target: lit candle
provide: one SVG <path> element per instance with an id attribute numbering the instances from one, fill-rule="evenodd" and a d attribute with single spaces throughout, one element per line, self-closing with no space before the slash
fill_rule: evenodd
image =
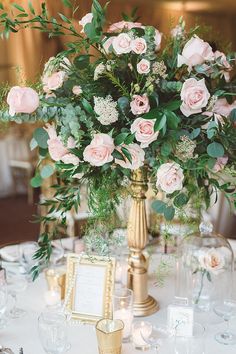
<path id="1" fill-rule="evenodd" d="M 137 321 L 133 323 L 132 330 L 132 338 L 135 348 L 139 349 L 143 349 L 143 350 L 149 347 L 149 346 L 144 340 L 141 334 L 141 330 L 145 337 L 149 335 L 151 330 L 150 323 L 142 321 Z"/>
<path id="2" fill-rule="evenodd" d="M 116 310 L 113 315 L 114 319 L 119 319 L 123 321 L 124 322 L 123 339 L 129 339 L 129 338 L 131 334 L 131 330 L 133 318 L 133 314 L 132 309 L 126 308 L 121 308 L 123 309 Z"/>
<path id="3" fill-rule="evenodd" d="M 53 290 L 50 290 L 46 291 L 44 295 L 44 299 L 47 305 L 50 306 L 55 306 L 60 304 L 61 302 L 61 296 L 60 292 Z"/>

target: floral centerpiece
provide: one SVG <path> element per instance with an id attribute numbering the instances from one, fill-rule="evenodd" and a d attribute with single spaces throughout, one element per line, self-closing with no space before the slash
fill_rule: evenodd
<path id="1" fill-rule="evenodd" d="M 123 196 L 132 171 L 148 165 L 150 178 L 155 190 L 160 190 L 166 195 L 165 199 L 154 201 L 153 208 L 170 222 L 177 211 L 185 206 L 194 195 L 199 194 L 208 207 L 211 196 L 216 190 L 224 191 L 228 197 L 233 197 L 234 187 L 226 176 L 235 177 L 235 124 L 236 116 L 235 85 L 231 78 L 236 58 L 235 54 L 226 54 L 218 50 L 214 51 L 210 44 L 199 37 L 197 28 L 187 32 L 183 19 L 166 37 L 155 28 L 138 22 L 134 14 L 120 22 L 108 25 L 105 19 L 106 7 L 102 7 L 97 0 L 93 0 L 92 11 L 80 20 L 79 24 L 62 14 L 55 18 L 49 15 L 45 4 L 42 5 L 42 12 L 37 15 L 30 1 L 27 9 L 13 3 L 10 16 L 0 5 L 0 23 L 2 36 L 8 37 L 10 32 L 16 32 L 27 27 L 49 33 L 50 37 L 70 34 L 75 40 L 68 43 L 68 48 L 46 63 L 41 81 L 36 87 L 12 87 L 7 96 L 7 107 L 1 111 L 1 120 L 20 122 L 43 122 L 45 127 L 36 129 L 30 147 L 39 149 L 39 164 L 31 185 L 38 187 L 47 178 L 56 173 L 59 183 L 55 186 L 55 197 L 45 202 L 50 213 L 42 219 L 45 225 L 53 220 L 60 224 L 66 224 L 66 212 L 77 207 L 80 201 L 80 185 L 86 180 L 89 188 L 89 205 L 95 220 L 99 219 L 100 225 L 106 221 L 110 222 L 110 217 Z M 50 244 L 51 235 L 45 231 L 40 238 L 41 249 L 37 257 L 48 259 L 51 251 Z M 72 9 L 73 14 L 78 10 L 67 0 L 63 3 Z M 49 157 L 52 162 L 42 165 L 44 159 Z M 61 217 L 52 216 L 55 211 L 59 212 Z"/>

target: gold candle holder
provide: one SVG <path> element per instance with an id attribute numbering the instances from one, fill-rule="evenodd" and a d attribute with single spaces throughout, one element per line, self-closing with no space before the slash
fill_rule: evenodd
<path id="1" fill-rule="evenodd" d="M 122 332 L 124 327 L 124 323 L 120 320 L 116 320 L 102 319 L 97 322 L 96 326 L 96 330 L 97 338 L 98 342 L 99 354 L 121 354 L 122 344 Z"/>
<path id="2" fill-rule="evenodd" d="M 146 166 L 133 171 L 131 179 L 132 202 L 131 207 L 128 224 L 128 242 L 130 253 L 128 262 L 129 266 L 128 273 L 128 287 L 134 291 L 134 316 L 148 316 L 158 311 L 159 307 L 157 301 L 148 294 L 148 266 L 147 261 L 143 253 L 148 240 L 147 220 L 146 216 L 145 201 L 146 197 L 145 195 L 148 189 L 148 179 L 147 174 L 148 170 Z"/>
<path id="3" fill-rule="evenodd" d="M 65 272 L 56 271 L 55 269 L 46 269 L 45 271 L 45 275 L 48 287 L 48 290 L 56 290 L 60 289 L 61 295 L 61 299 L 63 300 L 65 296 L 65 282 L 66 276 Z"/>

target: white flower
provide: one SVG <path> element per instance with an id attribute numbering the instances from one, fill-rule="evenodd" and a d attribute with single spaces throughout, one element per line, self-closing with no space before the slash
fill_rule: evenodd
<path id="1" fill-rule="evenodd" d="M 150 61 L 146 60 L 147 59 L 143 59 L 139 62 L 138 62 L 137 66 L 137 70 L 139 74 L 148 74 L 150 71 Z"/>
<path id="2" fill-rule="evenodd" d="M 116 54 L 120 55 L 122 54 L 129 53 L 131 50 L 131 44 L 132 40 L 129 35 L 125 33 L 121 33 L 121 34 L 114 38 L 112 44 L 114 50 Z"/>
<path id="3" fill-rule="evenodd" d="M 170 194 L 178 190 L 182 190 L 184 177 L 183 171 L 179 164 L 178 164 L 174 162 L 170 162 L 168 163 L 162 164 L 159 168 L 157 172 L 157 177 L 156 186 L 166 193 Z"/>
<path id="4" fill-rule="evenodd" d="M 224 256 L 218 250 L 214 248 L 210 248 L 212 249 L 205 251 L 207 252 L 200 252 L 198 258 L 201 269 L 202 268 L 216 275 L 220 273 L 224 270 L 225 262 Z"/>
<path id="5" fill-rule="evenodd" d="M 93 16 L 93 14 L 91 13 L 87 13 L 79 22 L 79 24 L 83 27 L 81 31 L 81 33 L 84 33 L 84 28 L 87 24 L 92 22 Z"/>
<path id="6" fill-rule="evenodd" d="M 97 65 L 94 71 L 94 81 L 98 80 L 106 70 L 106 68 L 104 64 L 102 63 L 101 63 Z"/>
<path id="7" fill-rule="evenodd" d="M 102 97 L 94 97 L 94 110 L 98 117 L 97 118 L 100 123 L 104 125 L 108 125 L 117 121 L 119 116 L 119 113 L 116 108 L 117 108 L 117 102 L 114 101 L 110 95 L 109 95 L 104 98 Z"/>
<path id="8" fill-rule="evenodd" d="M 182 26 L 180 25 L 178 25 L 172 29 L 171 32 L 171 37 L 174 38 L 180 38 L 184 36 L 184 30 Z"/>
<path id="9" fill-rule="evenodd" d="M 82 90 L 81 86 L 76 85 L 74 86 L 73 86 L 72 90 L 73 94 L 77 96 L 81 95 L 83 91 Z"/>

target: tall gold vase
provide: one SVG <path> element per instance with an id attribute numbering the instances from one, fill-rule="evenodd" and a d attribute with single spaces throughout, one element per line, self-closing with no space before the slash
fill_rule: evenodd
<path id="1" fill-rule="evenodd" d="M 128 281 L 128 287 L 134 291 L 134 316 L 148 316 L 158 311 L 159 307 L 157 301 L 148 294 L 148 268 L 145 256 L 143 255 L 143 251 L 147 243 L 148 239 L 147 220 L 146 216 L 145 201 L 146 197 L 145 195 L 148 189 L 147 167 L 144 167 L 133 171 L 131 178 L 132 202 L 128 224 L 128 243 L 130 252 L 129 256 Z"/>

